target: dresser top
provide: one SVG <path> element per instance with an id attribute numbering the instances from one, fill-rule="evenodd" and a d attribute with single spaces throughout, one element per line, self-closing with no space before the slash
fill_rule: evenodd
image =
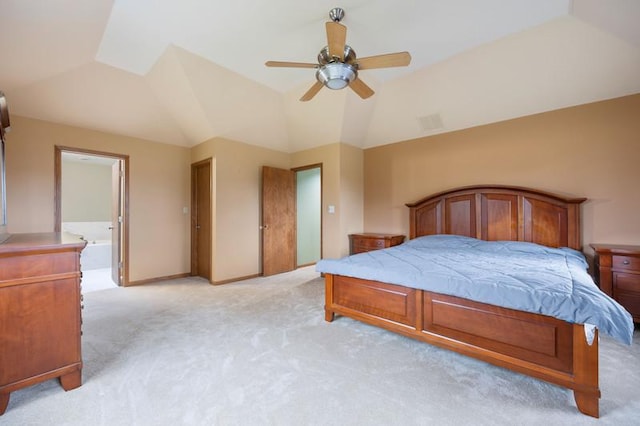
<path id="1" fill-rule="evenodd" d="M 47 250 L 57 250 L 68 249 L 81 250 L 86 245 L 86 241 L 82 240 L 79 236 L 67 233 L 19 233 L 15 234 L 10 234 L 8 238 L 0 245 L 0 254 L 6 253 L 27 252 Z"/>

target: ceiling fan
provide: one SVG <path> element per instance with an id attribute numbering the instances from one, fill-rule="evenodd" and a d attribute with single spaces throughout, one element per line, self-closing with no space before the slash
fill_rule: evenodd
<path id="1" fill-rule="evenodd" d="M 358 71 L 369 69 L 408 66 L 412 58 L 408 52 L 402 52 L 379 55 L 362 58 L 357 58 L 355 52 L 346 42 L 346 27 L 340 23 L 344 16 L 344 10 L 340 8 L 334 8 L 329 12 L 330 22 L 326 22 L 327 45 L 318 53 L 318 64 L 291 62 L 269 61 L 264 64 L 270 67 L 316 68 L 316 83 L 301 97 L 300 101 L 309 101 L 325 86 L 330 89 L 337 90 L 349 86 L 356 94 L 365 99 L 373 95 L 374 91 L 358 77 Z"/>

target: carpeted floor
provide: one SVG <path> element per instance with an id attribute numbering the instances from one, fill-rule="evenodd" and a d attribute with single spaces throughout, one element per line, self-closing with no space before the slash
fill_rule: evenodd
<path id="1" fill-rule="evenodd" d="M 85 294 L 83 334 L 84 386 L 65 393 L 55 379 L 12 393 L 7 411 L 0 419 L 0 425 L 386 425 L 640 425 L 640 331 L 636 330 L 634 344 L 630 348 L 603 335 L 600 352 L 601 419 L 597 420 L 578 413 L 570 391 L 339 316 L 332 324 L 324 322 L 324 289 L 322 279 L 309 267 L 285 274 L 214 287 L 199 279 L 180 279 L 137 287 L 102 290 Z"/>

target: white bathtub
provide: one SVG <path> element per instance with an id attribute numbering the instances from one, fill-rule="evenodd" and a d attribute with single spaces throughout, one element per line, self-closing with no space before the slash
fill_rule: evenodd
<path id="1" fill-rule="evenodd" d="M 62 229 L 67 232 L 74 234 L 79 235 L 88 242 L 81 254 L 81 269 L 84 270 L 111 268 L 112 248 L 111 239 L 111 222 L 103 222 L 62 222 Z"/>
<path id="2" fill-rule="evenodd" d="M 86 246 L 81 253 L 81 257 L 80 261 L 82 270 L 91 270 L 96 269 L 111 268 L 112 248 L 111 240 L 89 240 Z"/>

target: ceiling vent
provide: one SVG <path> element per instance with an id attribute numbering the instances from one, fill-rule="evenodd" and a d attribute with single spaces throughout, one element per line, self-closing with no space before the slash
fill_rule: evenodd
<path id="1" fill-rule="evenodd" d="M 418 120 L 423 131 L 429 131 L 429 132 L 441 129 L 445 128 L 444 127 L 442 119 L 439 113 L 435 113 L 426 116 L 418 117 Z"/>

